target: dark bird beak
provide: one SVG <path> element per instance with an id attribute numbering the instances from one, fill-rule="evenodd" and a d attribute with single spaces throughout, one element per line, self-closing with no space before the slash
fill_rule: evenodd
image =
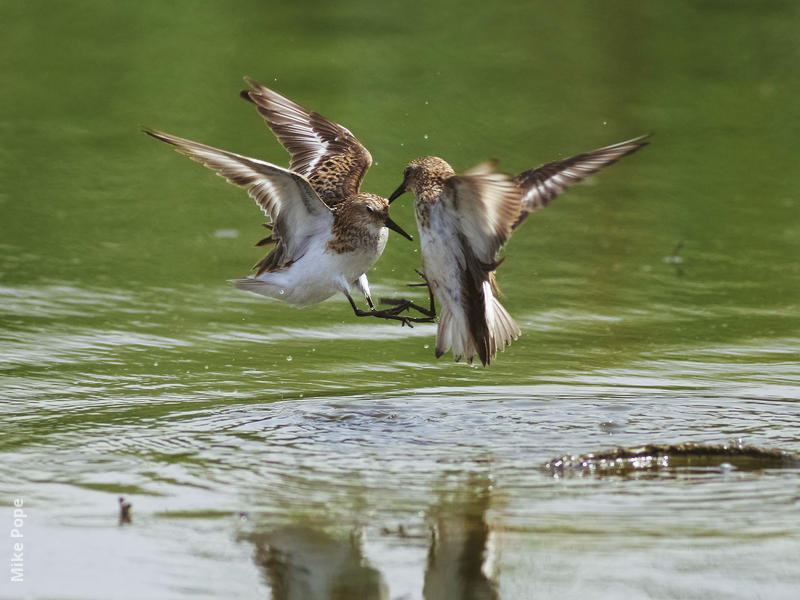
<path id="1" fill-rule="evenodd" d="M 406 182 L 404 181 L 391 195 L 388 199 L 388 202 L 391 203 L 401 195 L 406 192 Z"/>
<path id="2" fill-rule="evenodd" d="M 387 217 L 385 222 L 385 226 L 390 229 L 398 233 L 409 240 L 409 241 L 413 241 L 412 236 L 405 232 L 399 225 L 394 222 L 391 218 Z"/>

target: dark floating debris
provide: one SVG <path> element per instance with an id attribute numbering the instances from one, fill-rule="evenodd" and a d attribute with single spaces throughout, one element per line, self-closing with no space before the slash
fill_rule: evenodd
<path id="1" fill-rule="evenodd" d="M 128 524 L 132 524 L 131 515 L 131 511 L 132 505 L 130 502 L 126 502 L 123 497 L 119 497 L 119 524 L 121 525 Z"/>
<path id="2" fill-rule="evenodd" d="M 554 475 L 575 474 L 622 475 L 635 472 L 654 472 L 683 467 L 732 469 L 748 471 L 770 468 L 800 468 L 800 454 L 780 450 L 759 448 L 734 442 L 726 445 L 708 445 L 689 443 L 670 445 L 650 444 L 642 447 L 622 448 L 607 451 L 576 456 L 567 455 L 553 459 L 545 464 L 545 469 Z"/>

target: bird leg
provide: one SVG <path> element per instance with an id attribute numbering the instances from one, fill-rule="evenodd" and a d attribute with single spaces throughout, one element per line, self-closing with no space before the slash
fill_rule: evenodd
<path id="1" fill-rule="evenodd" d="M 381 298 L 381 304 L 393 305 L 398 314 L 403 311 L 413 309 L 424 315 L 429 320 L 420 322 L 432 322 L 436 315 L 435 299 L 429 282 L 423 272 L 415 269 L 416 273 L 423 279 L 423 283 L 417 283 L 407 284 L 408 287 L 427 287 L 429 295 L 429 307 L 425 308 L 408 299 Z"/>
<path id="2" fill-rule="evenodd" d="M 398 314 L 407 308 L 404 306 L 381 310 L 376 310 L 372 305 L 370 311 L 365 311 L 358 308 L 349 293 L 345 294 L 356 316 L 361 317 L 368 317 L 370 316 L 383 319 L 400 321 L 403 326 L 413 327 L 412 323 L 417 323 L 421 322 L 425 323 L 432 322 L 432 318 L 428 317 L 422 318 L 418 317 L 402 316 Z"/>

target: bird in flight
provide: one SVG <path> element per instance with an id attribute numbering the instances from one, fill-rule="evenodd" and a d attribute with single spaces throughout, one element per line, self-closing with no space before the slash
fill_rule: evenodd
<path id="1" fill-rule="evenodd" d="M 389 198 L 390 203 L 408 190 L 415 195 L 415 215 L 420 235 L 424 272 L 431 292 L 441 306 L 436 338 L 435 354 L 438 358 L 451 348 L 455 359 L 471 362 L 476 354 L 484 366 L 521 334 L 518 325 L 498 300 L 495 272 L 502 260 L 497 260 L 497 253 L 514 231 L 532 211 L 543 207 L 571 185 L 647 145 L 646 135 L 528 170 L 513 178 L 494 171 L 492 163 L 485 163 L 459 176 L 448 163 L 437 157 L 423 157 L 412 161 L 405 170 L 402 183 Z"/>
<path id="2" fill-rule="evenodd" d="M 360 191 L 361 180 L 372 162 L 371 155 L 348 129 L 304 108 L 253 80 L 246 78 L 249 89 L 243 93 L 255 106 L 292 157 L 288 169 L 257 159 L 222 150 L 160 131 L 144 128 L 145 133 L 174 147 L 179 152 L 211 169 L 231 183 L 243 187 L 271 221 L 269 236 L 257 245 L 275 244 L 270 253 L 255 266 L 253 276 L 231 280 L 236 288 L 281 300 L 297 307 L 318 303 L 338 293 L 344 294 L 356 315 L 398 320 L 405 324 L 431 321 L 432 317 L 412 317 L 398 314 L 408 308 L 408 304 L 377 311 L 372 301 L 366 271 L 374 265 L 384 250 L 390 228 L 410 240 L 410 236 L 389 217 L 387 199 Z M 360 310 L 349 292 L 354 286 L 364 294 L 370 310 Z"/>

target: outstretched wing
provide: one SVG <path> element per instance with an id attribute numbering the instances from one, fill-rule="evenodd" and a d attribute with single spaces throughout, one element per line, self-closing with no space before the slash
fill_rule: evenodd
<path id="1" fill-rule="evenodd" d="M 457 223 L 465 244 L 469 246 L 472 255 L 486 265 L 494 264 L 495 255 L 508 239 L 520 210 L 520 192 L 513 179 L 506 175 L 493 172 L 491 163 L 484 163 L 461 175 L 451 177 L 445 181 L 444 202 L 445 210 L 451 213 L 448 218 Z"/>
<path id="2" fill-rule="evenodd" d="M 637 151 L 648 144 L 645 140 L 650 136 L 645 135 L 586 153 L 580 154 L 564 160 L 552 162 L 530 170 L 525 171 L 514 178 L 522 192 L 521 211 L 512 229 L 514 229 L 534 210 L 545 207 L 553 199 L 571 185 L 578 182 L 602 168 L 612 164 L 621 158 Z"/>
<path id="3" fill-rule="evenodd" d="M 218 149 L 156 130 L 144 129 L 145 133 L 175 147 L 177 151 L 213 170 L 230 183 L 246 188 L 249 194 L 273 222 L 272 237 L 277 246 L 270 255 L 267 264 L 260 263 L 261 271 L 284 268 L 299 258 L 305 251 L 309 239 L 321 231 L 330 231 L 333 223 L 333 213 L 320 199 L 303 176 L 266 162 Z"/>
<path id="4" fill-rule="evenodd" d="M 348 129 L 327 119 L 318 113 L 311 112 L 285 97 L 249 78 L 244 78 L 250 89 L 243 92 L 242 96 L 254 103 L 270 128 L 291 155 L 290 170 L 298 173 L 307 178 L 312 187 L 326 204 L 332 207 L 346 198 L 359 192 L 362 179 L 372 163 L 372 157 L 367 150 Z"/>

